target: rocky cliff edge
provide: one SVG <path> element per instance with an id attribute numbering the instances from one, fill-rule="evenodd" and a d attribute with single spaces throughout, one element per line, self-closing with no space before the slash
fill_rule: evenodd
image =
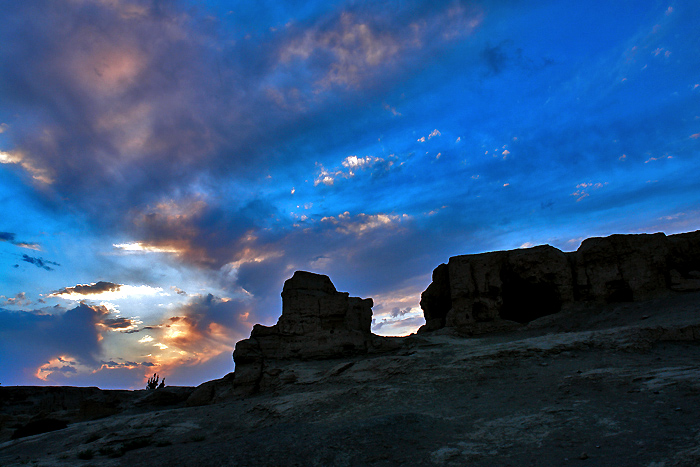
<path id="1" fill-rule="evenodd" d="M 631 235 L 613 235 L 603 238 L 590 238 L 582 242 L 577 251 L 565 253 L 549 245 L 523 249 L 451 257 L 447 264 L 442 264 L 434 270 L 431 284 L 421 295 L 421 305 L 427 323 L 418 332 L 434 331 L 448 328 L 463 334 L 477 334 L 505 330 L 566 309 L 581 308 L 619 302 L 638 302 L 673 294 L 700 290 L 700 231 L 668 236 L 662 233 Z"/>

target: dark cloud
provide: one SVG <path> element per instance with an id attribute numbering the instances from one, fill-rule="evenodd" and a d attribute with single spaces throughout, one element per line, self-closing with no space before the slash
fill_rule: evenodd
<path id="1" fill-rule="evenodd" d="M 495 45 L 487 44 L 482 50 L 480 55 L 487 68 L 492 76 L 498 75 L 505 71 L 510 67 L 514 67 L 527 73 L 538 72 L 555 64 L 553 60 L 547 57 L 537 59 L 533 59 L 525 55 L 523 49 L 516 47 L 514 41 L 510 39 L 506 39 Z"/>
<path id="2" fill-rule="evenodd" d="M 115 331 L 120 331 L 129 332 L 133 330 L 132 328 L 138 325 L 138 321 L 132 318 L 119 317 L 121 318 L 114 318 L 104 319 L 99 323 L 105 327 Z"/>
<path id="3" fill-rule="evenodd" d="M 52 359 L 67 357 L 82 364 L 96 366 L 98 362 L 97 357 L 101 350 L 98 325 L 108 311 L 104 308 L 81 304 L 74 308 L 66 311 L 57 310 L 49 314 L 42 311 L 12 311 L 0 309 L 0 358 L 3 362 L 3 383 L 14 385 L 13 381 L 27 381 L 24 377 L 24 372 L 31 372 Z"/>
<path id="4" fill-rule="evenodd" d="M 4 232 L 0 232 L 0 241 L 13 243 L 15 239 L 16 235 L 14 233 Z"/>
<path id="5" fill-rule="evenodd" d="M 390 315 L 392 318 L 396 318 L 400 316 L 402 316 L 409 312 L 410 312 L 410 308 L 403 309 L 403 310 L 398 307 L 396 307 L 391 310 Z"/>
<path id="6" fill-rule="evenodd" d="M 248 337 L 250 324 L 247 320 L 251 310 L 251 303 L 239 300 L 223 299 L 210 294 L 192 297 L 188 303 L 177 309 L 177 315 L 170 318 L 164 326 L 171 326 L 175 324 L 184 325 L 188 331 L 179 338 L 175 338 L 174 343 L 179 347 L 185 349 L 206 345 L 207 340 L 217 340 L 224 339 L 223 344 L 231 345 L 235 343 L 229 339 L 228 334 Z M 218 325 L 227 329 L 227 336 L 217 335 L 215 329 Z"/>
<path id="7" fill-rule="evenodd" d="M 52 293 L 51 296 L 76 294 L 85 295 L 95 295 L 107 292 L 112 292 L 119 291 L 122 285 L 104 281 L 98 281 L 100 282 L 89 284 L 79 284 L 75 286 L 64 288 Z"/>
<path id="8" fill-rule="evenodd" d="M 150 246 L 176 251 L 179 257 L 189 263 L 212 268 L 218 268 L 227 263 L 239 259 L 243 252 L 248 234 L 266 228 L 268 222 L 281 214 L 270 202 L 259 200 L 252 200 L 239 207 L 219 205 L 198 200 L 192 201 L 184 200 L 164 207 L 160 206 L 153 210 L 146 211 L 135 219 L 133 233 Z"/>
<path id="9" fill-rule="evenodd" d="M 495 46 L 488 45 L 482 50 L 481 54 L 488 67 L 493 74 L 499 74 L 505 66 L 508 59 L 504 47 L 508 42 L 503 42 Z"/>
<path id="10" fill-rule="evenodd" d="M 51 271 L 55 269 L 48 265 L 60 266 L 60 264 L 52 261 L 46 260 L 42 258 L 33 257 L 23 254 L 22 259 L 23 261 L 34 265 L 45 270 Z"/>

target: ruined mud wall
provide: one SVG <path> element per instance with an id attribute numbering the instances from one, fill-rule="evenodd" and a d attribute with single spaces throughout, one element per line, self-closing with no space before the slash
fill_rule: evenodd
<path id="1" fill-rule="evenodd" d="M 274 367 L 274 360 L 329 358 L 365 353 L 372 342 L 371 325 L 373 300 L 352 297 L 346 292 L 338 292 L 328 276 L 302 271 L 298 271 L 285 282 L 282 294 L 283 310 L 277 324 L 268 327 L 257 324 L 253 327 L 250 338 L 237 342 L 233 357 L 236 366 L 234 384 L 237 394 L 255 393 L 261 385 L 273 385 L 277 373 Z"/>
<path id="2" fill-rule="evenodd" d="M 560 311 L 575 304 L 594 304 L 645 300 L 673 293 L 700 290 L 700 231 L 668 236 L 664 234 L 614 235 L 603 238 L 591 238 L 584 241 L 576 252 L 565 253 L 549 245 L 531 248 L 452 257 L 447 264 L 442 264 L 434 270 L 432 282 L 420 297 L 426 323 L 418 332 L 432 331 L 447 327 L 466 333 L 475 334 L 505 329 Z"/>

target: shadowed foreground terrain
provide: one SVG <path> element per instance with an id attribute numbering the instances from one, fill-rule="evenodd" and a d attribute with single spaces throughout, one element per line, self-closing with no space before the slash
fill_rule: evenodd
<path id="1" fill-rule="evenodd" d="M 362 331 L 364 319 L 355 320 L 355 312 L 364 317 L 371 303 L 335 291 L 331 283 L 308 273 L 298 273 L 285 284 L 283 317 L 275 327 L 257 327 L 233 357 L 247 369 L 239 386 L 234 375 L 195 388 L 168 388 L 152 391 L 93 391 L 73 397 L 52 395 L 52 406 L 43 408 L 42 419 L 69 420 L 66 428 L 11 440 L 7 420 L 39 410 L 16 394 L 28 388 L 1 388 L 4 443 L 0 442 L 0 465 L 208 465 L 216 466 L 317 465 L 394 465 L 547 466 L 574 465 L 662 467 L 700 465 L 700 292 L 687 289 L 637 301 L 612 301 L 569 307 L 516 326 L 494 326 L 492 332 L 468 336 L 457 326 L 446 326 L 400 339 L 382 340 Z M 314 335 L 312 359 L 288 358 L 300 351 L 300 335 Z M 322 303 L 313 316 L 295 305 L 304 302 L 307 310 Z M 477 319 L 457 323 L 472 332 Z M 324 333 L 342 336 L 336 341 L 326 339 Z M 332 354 L 334 344 L 344 351 Z"/>

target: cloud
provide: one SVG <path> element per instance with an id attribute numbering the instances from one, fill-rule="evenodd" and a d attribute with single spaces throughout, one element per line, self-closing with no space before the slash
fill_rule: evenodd
<path id="1" fill-rule="evenodd" d="M 393 155 L 389 156 L 388 160 L 381 158 L 368 155 L 364 157 L 360 157 L 352 155 L 345 158 L 340 164 L 345 170 L 338 167 L 332 170 L 326 170 L 321 164 L 319 172 L 314 181 L 314 186 L 321 184 L 332 186 L 338 178 L 349 179 L 355 177 L 359 170 L 363 171 L 369 170 L 371 174 L 375 174 L 385 172 L 389 170 L 395 165 L 399 166 L 402 164 L 396 164 L 397 158 Z"/>
<path id="2" fill-rule="evenodd" d="M 576 201 L 578 202 L 589 196 L 591 190 L 597 190 L 606 186 L 610 183 L 608 182 L 595 182 L 597 183 L 589 182 L 584 182 L 576 185 L 577 191 L 576 191 L 570 195 L 576 197 Z"/>
<path id="3" fill-rule="evenodd" d="M 78 362 L 73 360 L 68 356 L 59 356 L 42 365 L 37 369 L 35 374 L 36 378 L 46 382 L 51 376 L 62 375 L 64 378 L 69 377 L 78 373 Z"/>
<path id="4" fill-rule="evenodd" d="M 99 355 L 101 351 L 99 325 L 109 312 L 103 307 L 81 304 L 76 307 L 68 310 L 57 307 L 47 311 L 12 311 L 0 309 L 0 358 L 4 363 L 3 372 L 4 384 L 16 384 L 13 382 L 28 381 L 23 376 L 27 370 L 35 373 L 37 368 L 44 366 L 57 369 L 41 373 L 45 375 L 54 371 L 69 371 L 52 359 L 68 357 L 82 365 L 93 367 L 97 365 Z"/>
<path id="5" fill-rule="evenodd" d="M 147 326 L 149 333 L 137 341 L 127 332 L 142 323 L 135 318 L 115 317 L 105 306 L 91 306 L 83 303 L 67 311 L 57 307 L 46 311 L 16 312 L 0 309 L 0 358 L 9 364 L 3 370 L 3 383 L 8 384 L 27 380 L 27 375 L 50 384 L 94 384 L 99 381 L 103 385 L 141 387 L 143 378 L 156 367 L 159 372 L 174 376 L 190 384 L 200 383 L 187 378 L 187 368 L 214 360 L 223 364 L 219 356 L 223 353 L 227 354 L 227 366 L 212 374 L 226 374 L 232 368 L 231 353 L 235 342 L 248 336 L 253 323 L 246 321 L 251 311 L 243 302 L 207 295 L 193 297 L 185 304 L 173 310 L 177 314 L 156 325 Z M 131 352 L 132 358 L 104 358 L 103 356 L 117 345 L 124 357 Z M 133 346 L 150 346 L 148 359 L 133 356 L 145 354 L 137 349 L 128 350 Z"/>
<path id="6" fill-rule="evenodd" d="M 483 49 L 481 54 L 492 74 L 499 74 L 504 68 L 508 59 L 504 48 L 507 42 L 503 42 L 495 46 L 488 45 Z"/>
<path id="7" fill-rule="evenodd" d="M 106 300 L 112 300 L 124 298 L 132 296 L 153 295 L 162 291 L 161 287 L 152 287 L 145 285 L 136 286 L 117 284 L 111 282 L 99 281 L 99 282 L 88 284 L 79 284 L 75 286 L 59 289 L 48 296 L 72 300 L 95 300 L 99 299 Z"/>
<path id="8" fill-rule="evenodd" d="M 24 248 L 38 251 L 42 250 L 39 244 L 17 241 L 16 238 L 16 234 L 8 232 L 0 232 L 0 242 L 8 242 L 14 245 Z"/>
<path id="9" fill-rule="evenodd" d="M 51 184 L 53 181 L 50 170 L 46 168 L 38 166 L 37 164 L 25 155 L 22 151 L 16 150 L 8 152 L 0 151 L 0 164 L 14 164 L 18 165 L 31 175 L 33 179 L 44 184 Z"/>
<path id="10" fill-rule="evenodd" d="M 43 191 L 47 197 L 80 209 L 96 224 L 130 226 L 134 214 L 166 193 L 174 193 L 191 184 L 216 180 L 230 175 L 247 176 L 287 157 L 276 149 L 281 143 L 295 149 L 307 136 L 326 127 L 330 132 L 347 125 L 329 121 L 310 127 L 305 123 L 331 108 L 345 107 L 348 121 L 359 109 L 355 94 L 338 94 L 334 88 L 370 87 L 385 73 L 397 74 L 416 67 L 425 59 L 431 60 L 434 48 L 472 33 L 481 22 L 482 12 L 459 4 L 436 7 L 426 2 L 415 2 L 388 10 L 384 4 L 337 8 L 294 21 L 276 32 L 244 40 L 232 39 L 230 30 L 214 28 L 194 10 L 187 10 L 179 3 L 135 3 L 127 15 L 124 2 L 69 3 L 59 5 L 47 0 L 29 5 L 19 2 L 8 5 L 7 16 L 32 19 L 8 23 L 0 33 L 0 40 L 9 45 L 0 52 L 3 68 L 0 85 L 7 92 L 3 104 L 9 113 L 23 116 L 12 122 L 12 149 L 2 153 L 4 160 L 51 184 Z M 271 95 L 304 103 L 299 107 L 279 108 L 279 100 L 270 100 Z M 159 247 L 142 241 L 141 246 Z M 39 102 L 43 111 L 34 112 Z"/>
<path id="11" fill-rule="evenodd" d="M 496 45 L 488 44 L 481 50 L 480 57 L 487 69 L 489 77 L 497 76 L 509 71 L 512 68 L 530 73 L 534 71 L 540 71 L 548 67 L 553 64 L 552 60 L 546 57 L 531 58 L 525 55 L 522 48 L 516 47 L 512 39 L 504 39 Z"/>
<path id="12" fill-rule="evenodd" d="M 41 0 L 31 8 L 18 1 L 9 6 L 8 16 L 33 20 L 8 24 L 0 33 L 8 45 L 0 51 L 3 68 L 0 87 L 9 91 L 3 103 L 13 114 L 34 116 L 12 122 L 12 156 L 43 170 L 55 181 L 40 193 L 58 213 L 70 208 L 82 212 L 96 232 L 107 228 L 122 240 L 113 244 L 117 252 L 131 255 L 160 254 L 228 278 L 232 290 L 245 283 L 245 290 L 271 290 L 275 298 L 288 265 L 316 264 L 314 258 L 347 256 L 348 234 L 342 241 L 331 239 L 331 233 L 343 232 L 368 238 L 376 236 L 378 243 L 361 247 L 358 258 L 387 241 L 385 236 L 398 234 L 400 222 L 377 210 L 348 220 L 332 214 L 349 208 L 323 210 L 307 213 L 317 245 L 308 245 L 303 233 L 283 222 L 288 215 L 268 194 L 249 187 L 257 185 L 256 174 L 280 160 L 289 163 L 288 153 L 299 153 L 288 171 L 302 167 L 330 142 L 335 148 L 354 143 L 367 105 L 362 100 L 382 91 L 376 77 L 409 75 L 434 60 L 437 48 L 473 33 L 483 20 L 483 12 L 459 3 L 436 6 L 424 1 L 386 8 L 386 4 L 335 8 L 300 19 L 274 34 L 232 39 L 227 31 L 204 27 L 196 12 L 185 11 L 176 4 L 141 4 L 131 13 L 125 12 L 124 2 L 97 2 L 88 8 L 73 1 L 59 7 L 52 2 Z M 337 167 L 323 175 L 320 185 L 367 175 L 378 178 L 404 164 L 396 156 L 355 155 L 347 150 Z M 275 264 L 282 270 L 262 278 L 258 287 L 247 280 Z M 269 91 L 287 101 L 301 104 L 281 109 Z M 345 112 L 342 121 L 328 117 L 340 107 Z M 62 293 L 61 298 L 81 299 L 78 293 Z M 295 182 L 285 186 L 296 186 L 295 196 L 302 194 L 301 183 Z M 90 293 L 82 299 L 101 299 L 106 297 Z M 44 16 L 33 15 L 34 8 L 43 8 Z M 42 113 L 34 113 L 35 103 L 41 103 Z M 320 134 L 329 135 L 307 147 Z"/>
<path id="13" fill-rule="evenodd" d="M 33 302 L 26 297 L 26 292 L 21 292 L 12 297 L 7 297 L 3 295 L 0 295 L 0 306 L 6 306 L 10 305 L 19 306 L 24 306 L 29 305 Z"/>
<path id="14" fill-rule="evenodd" d="M 100 282 L 82 285 L 81 284 L 71 287 L 64 288 L 51 294 L 51 296 L 67 295 L 71 295 L 73 294 L 85 296 L 101 294 L 105 292 L 112 292 L 119 291 L 122 286 L 121 285 L 103 281 L 98 281 Z"/>
<path id="15" fill-rule="evenodd" d="M 664 154 L 666 155 L 655 157 L 651 157 L 644 162 L 645 164 L 651 162 L 667 159 L 673 159 L 673 156 L 671 156 L 667 154 Z"/>
<path id="16" fill-rule="evenodd" d="M 0 232 L 0 241 L 8 242 L 13 243 L 16 237 L 14 233 L 4 232 Z"/>
<path id="17" fill-rule="evenodd" d="M 140 343 L 148 343 L 153 341 L 154 339 L 151 335 L 147 335 L 137 341 Z"/>
<path id="18" fill-rule="evenodd" d="M 143 388 L 145 384 L 145 375 L 152 371 L 153 363 L 145 361 L 140 363 L 131 361 L 102 360 L 91 365 L 87 365 L 68 355 L 62 355 L 51 359 L 36 369 L 33 376 L 39 380 L 54 385 L 90 385 L 95 386 L 96 381 L 102 389 L 122 389 L 126 388 L 135 389 Z"/>
<path id="19" fill-rule="evenodd" d="M 404 336 L 413 333 L 419 327 L 425 323 L 424 317 L 414 316 L 404 318 L 390 319 L 386 318 L 379 321 L 373 320 L 371 328 L 373 333 L 386 336 Z"/>
<path id="20" fill-rule="evenodd" d="M 276 218 L 281 214 L 268 202 L 256 199 L 239 206 L 212 204 L 200 196 L 181 200 L 169 200 L 144 209 L 133 219 L 133 234 L 141 238 L 140 244 L 164 250 L 176 250 L 175 257 L 186 263 L 216 270 L 227 264 L 278 254 L 276 251 L 258 248 L 254 251 L 250 246 L 257 238 L 257 233 L 265 228 L 268 219 Z"/>
<path id="21" fill-rule="evenodd" d="M 219 374 L 224 374 L 232 370 L 231 354 L 235 342 L 248 336 L 253 323 L 247 321 L 250 314 L 250 303 L 218 297 L 211 294 L 193 296 L 190 300 L 173 311 L 175 315 L 154 326 L 148 326 L 150 333 L 137 341 L 143 346 L 153 348 L 153 362 L 160 368 L 160 372 L 172 378 L 183 377 L 190 367 L 206 364 L 212 359 L 224 363 Z M 226 359 L 218 359 L 222 354 L 226 354 Z"/>
<path id="22" fill-rule="evenodd" d="M 162 253 L 181 253 L 181 250 L 174 247 L 161 246 L 149 245 L 142 242 L 130 242 L 132 243 L 113 244 L 113 247 L 119 250 L 130 252 Z"/>
<path id="23" fill-rule="evenodd" d="M 401 116 L 403 115 L 395 109 L 397 108 L 390 106 L 390 105 L 385 103 L 383 107 L 386 110 L 392 113 L 392 115 L 396 117 Z"/>
<path id="24" fill-rule="evenodd" d="M 436 129 L 435 129 L 428 135 L 428 139 L 430 139 L 437 136 L 441 136 L 441 132 Z"/>
<path id="25" fill-rule="evenodd" d="M 112 318 L 104 319 L 98 324 L 101 326 L 111 331 L 130 331 L 136 329 L 141 322 L 140 320 L 134 318 L 120 317 Z"/>
<path id="26" fill-rule="evenodd" d="M 389 315 L 393 318 L 396 318 L 400 316 L 403 316 L 411 311 L 411 308 L 401 309 L 398 307 L 394 307 Z"/>
<path id="27" fill-rule="evenodd" d="M 426 141 L 431 139 L 434 137 L 441 136 L 441 132 L 436 129 L 434 129 L 427 137 L 427 138 L 424 136 L 418 139 L 417 142 L 426 142 Z"/>
<path id="28" fill-rule="evenodd" d="M 397 228 L 401 222 L 407 215 L 378 214 L 370 215 L 362 213 L 352 217 L 348 211 L 336 216 L 322 217 L 321 222 L 335 226 L 336 231 L 346 234 L 351 234 L 362 235 L 370 231 L 380 228 Z"/>
<path id="29" fill-rule="evenodd" d="M 316 82 L 317 86 L 326 87 L 333 85 L 359 86 L 373 69 L 391 63 L 399 53 L 403 45 L 399 38 L 389 32 L 377 28 L 365 21 L 370 18 L 359 18 L 353 13 L 343 12 L 331 29 L 309 29 L 300 37 L 290 42 L 280 55 L 282 63 L 287 63 L 297 58 L 304 60 L 312 59 L 319 62 L 327 62 L 325 75 Z"/>
<path id="30" fill-rule="evenodd" d="M 406 61 L 426 47 L 426 42 L 433 44 L 458 38 L 471 33 L 481 22 L 480 12 L 460 7 L 426 9 L 424 5 L 410 4 L 398 9 L 392 5 L 393 18 L 388 17 L 383 5 L 361 9 L 354 8 L 334 13 L 309 27 L 299 30 L 292 29 L 292 35 L 284 47 L 280 49 L 280 66 L 285 73 L 302 74 L 311 74 L 316 91 L 323 90 L 336 86 L 356 88 L 370 85 L 379 72 L 393 68 Z"/>
<path id="31" fill-rule="evenodd" d="M 23 254 L 22 257 L 22 261 L 32 264 L 40 268 L 51 271 L 55 269 L 48 265 L 61 266 L 58 263 L 41 258 L 33 257 Z"/>

